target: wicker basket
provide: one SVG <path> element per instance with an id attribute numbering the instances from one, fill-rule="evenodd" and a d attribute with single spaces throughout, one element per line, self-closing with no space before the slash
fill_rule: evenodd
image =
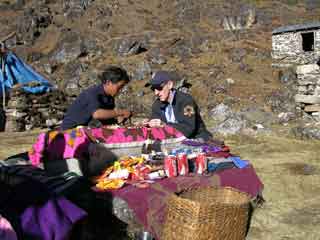
<path id="1" fill-rule="evenodd" d="M 233 188 L 227 187 L 221 188 L 209 187 L 187 190 L 178 194 L 173 194 L 170 198 L 168 204 L 167 213 L 164 226 L 162 240 L 213 240 L 240 240 L 245 238 L 247 227 L 250 196 Z"/>

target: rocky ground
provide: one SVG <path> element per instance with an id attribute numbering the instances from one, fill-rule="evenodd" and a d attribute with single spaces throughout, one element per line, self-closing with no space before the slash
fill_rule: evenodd
<path id="1" fill-rule="evenodd" d="M 0 3 L 0 22 L 2 27 L 0 38 L 15 30 L 16 36 L 7 42 L 8 47 L 34 67 L 68 95 L 76 95 L 83 89 L 97 82 L 97 74 L 108 64 L 120 65 L 127 69 L 133 80 L 126 91 L 118 99 L 119 105 L 129 106 L 137 114 L 144 114 L 150 107 L 152 96 L 151 92 L 141 87 L 150 79 L 151 73 L 159 69 L 170 70 L 176 72 L 179 86 L 193 85 L 189 90 L 202 108 L 205 116 L 217 104 L 224 103 L 238 110 L 253 104 L 259 106 L 267 111 L 291 111 L 293 107 L 286 104 L 280 110 L 278 105 L 283 105 L 284 99 L 288 100 L 288 94 L 279 77 L 283 76 L 281 70 L 271 68 L 271 31 L 278 26 L 317 20 L 320 5 L 318 1 L 310 0 L 304 2 L 291 0 L 273 1 L 244 0 L 212 1 L 178 0 L 173 1 L 153 0 L 148 1 L 114 0 L 110 1 L 94 0 L 7 0 Z M 287 77 L 289 83 L 294 81 Z"/>
<path id="2" fill-rule="evenodd" d="M 291 239 L 298 240 L 309 240 L 318 239 L 318 235 L 320 219 L 319 205 L 320 179 L 320 145 L 319 141 L 311 140 L 296 140 L 290 133 L 290 128 L 286 127 L 276 128 L 270 133 L 246 134 L 230 135 L 224 138 L 226 142 L 231 148 L 233 153 L 238 154 L 243 158 L 251 161 L 265 186 L 263 194 L 266 201 L 264 205 L 254 211 L 248 235 L 246 239 L 251 240 L 271 239 L 274 240 L 287 240 Z M 0 159 L 28 150 L 38 134 L 38 130 L 28 133 L 0 134 Z"/>

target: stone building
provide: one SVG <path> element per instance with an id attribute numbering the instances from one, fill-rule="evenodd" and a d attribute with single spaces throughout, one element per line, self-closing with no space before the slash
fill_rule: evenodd
<path id="1" fill-rule="evenodd" d="M 272 31 L 272 55 L 273 59 L 279 61 L 283 63 L 300 64 L 308 64 L 317 63 L 319 59 L 320 55 L 320 22 L 315 22 L 311 23 L 286 26 L 280 27 Z"/>
<path id="2" fill-rule="evenodd" d="M 308 114 L 312 115 L 315 120 L 320 121 L 320 68 L 318 64 L 310 64 L 304 65 L 297 66 L 296 72 L 297 74 L 297 82 L 298 86 L 297 93 L 295 96 L 295 100 L 297 109 L 301 110 Z"/>

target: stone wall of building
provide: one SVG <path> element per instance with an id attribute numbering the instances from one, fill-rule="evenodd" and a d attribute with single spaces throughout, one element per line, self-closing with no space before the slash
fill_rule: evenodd
<path id="1" fill-rule="evenodd" d="M 306 64 L 315 63 L 319 60 L 320 54 L 320 31 L 314 31 L 314 39 L 315 43 L 314 47 L 314 51 L 310 52 L 304 52 L 302 48 L 302 39 L 301 34 L 304 33 L 311 32 L 309 31 L 290 32 L 281 34 L 273 35 L 272 38 L 272 57 L 276 60 L 287 63 L 300 64 Z"/>
<path id="2" fill-rule="evenodd" d="M 320 69 L 319 65 L 315 64 L 310 64 L 308 65 L 302 65 L 297 67 L 298 92 L 295 97 L 295 100 L 297 104 L 297 109 L 303 111 L 312 115 L 318 120 L 320 120 Z"/>

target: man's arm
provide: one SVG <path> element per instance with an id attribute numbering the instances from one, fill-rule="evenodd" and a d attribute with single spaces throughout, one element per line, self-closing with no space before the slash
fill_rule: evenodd
<path id="1" fill-rule="evenodd" d="M 160 106 L 158 102 L 154 102 L 152 106 L 152 110 L 150 119 L 161 119 L 161 113 Z"/>
<path id="2" fill-rule="evenodd" d="M 130 117 L 131 113 L 130 111 L 124 109 L 120 109 L 114 110 L 116 109 L 111 110 L 103 109 L 97 109 L 92 115 L 93 118 L 99 120 L 105 120 L 120 117 L 126 118 Z"/>

